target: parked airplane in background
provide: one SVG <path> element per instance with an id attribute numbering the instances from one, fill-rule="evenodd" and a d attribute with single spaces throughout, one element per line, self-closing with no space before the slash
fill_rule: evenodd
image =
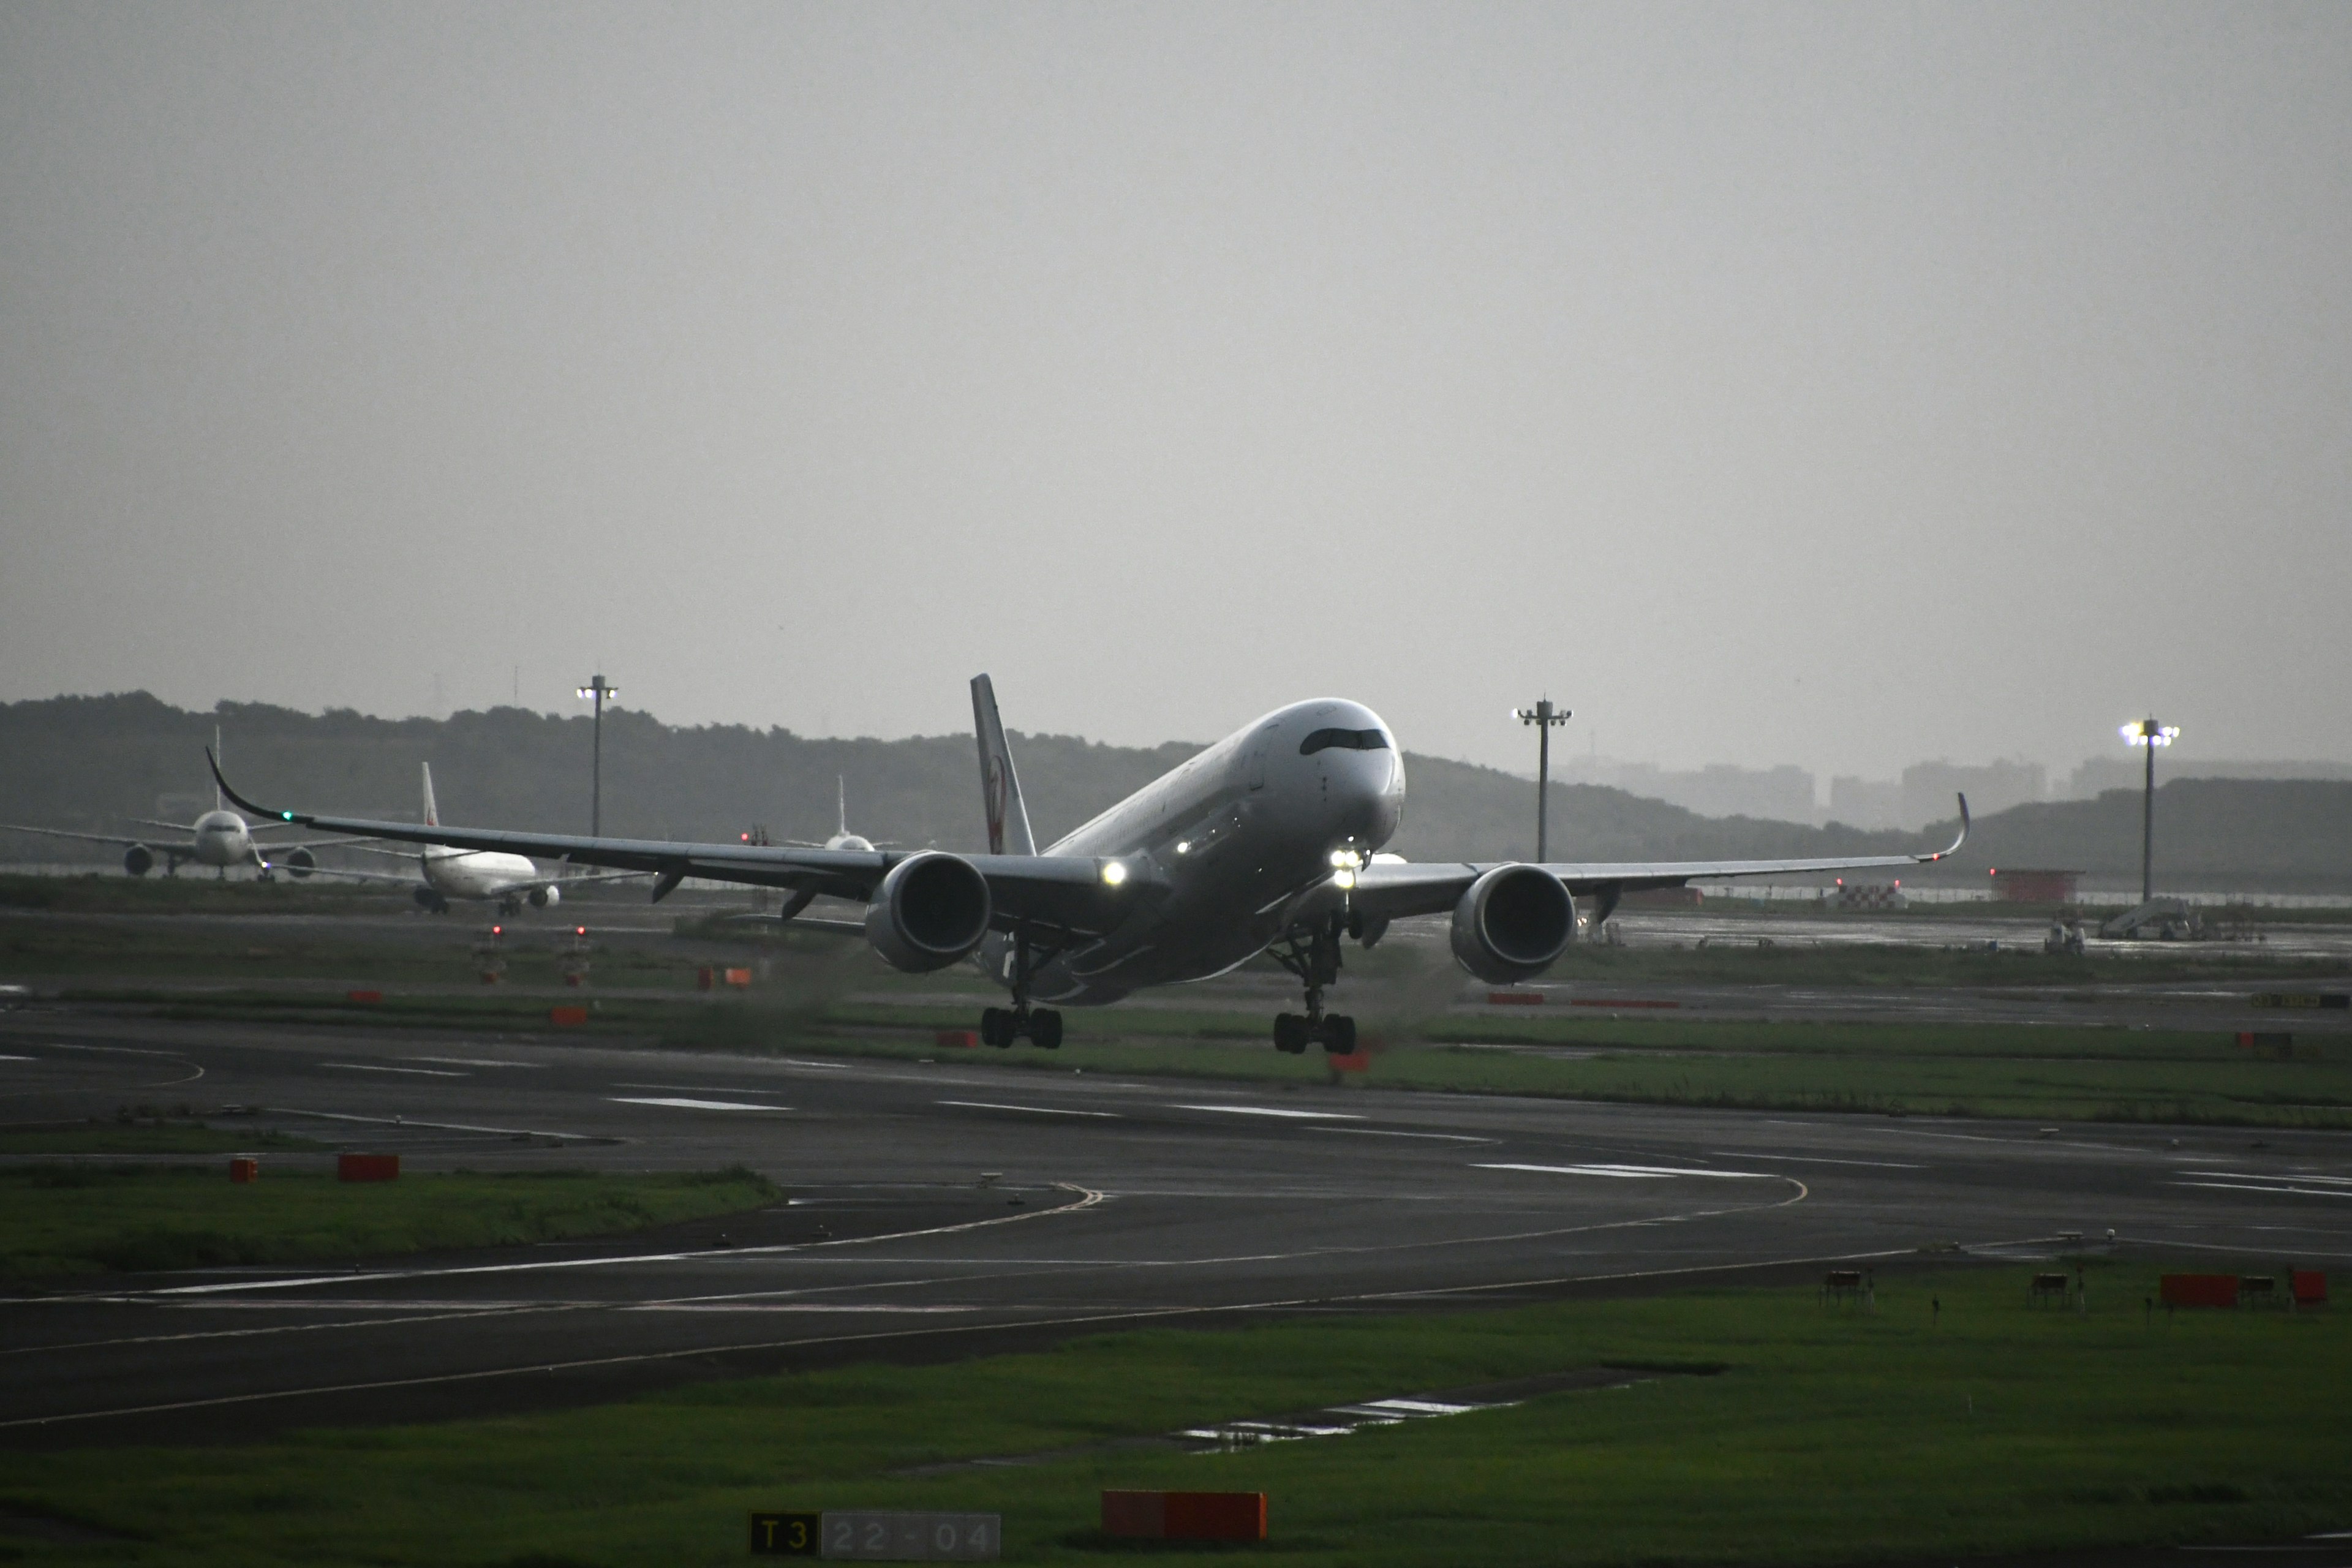
<path id="1" fill-rule="evenodd" d="M 785 840 L 787 844 L 795 847 L 838 850 L 868 851 L 880 847 L 893 847 L 892 841 L 873 841 L 849 831 L 846 821 L 845 780 L 843 776 L 837 774 L 837 830 L 821 844 L 813 841 Z"/>
<path id="2" fill-rule="evenodd" d="M 1038 853 L 988 676 L 971 681 L 989 850 L 985 855 L 650 841 L 414 826 L 281 810 L 266 816 L 329 831 L 543 856 L 654 873 L 656 901 L 688 876 L 795 890 L 786 920 L 821 893 L 866 903 L 863 933 L 887 963 L 918 973 L 971 960 L 1009 992 L 1013 1006 L 983 1011 L 982 1037 L 1001 1047 L 1024 1037 L 1049 1049 L 1062 1040 L 1061 1013 L 1036 1002 L 1103 1005 L 1144 986 L 1211 977 L 1267 951 L 1302 984 L 1305 1014 L 1280 1013 L 1272 1026 L 1276 1047 L 1294 1054 L 1317 1042 L 1336 1055 L 1355 1048 L 1354 1019 L 1323 1010 L 1348 937 L 1370 946 L 1396 918 L 1451 912 L 1451 946 L 1460 966 L 1483 981 L 1509 984 L 1539 975 L 1577 937 L 1576 895 L 1591 899 L 1596 925 L 1626 891 L 1679 886 L 1695 879 L 1905 867 L 1937 860 L 1958 850 L 1969 829 L 1963 796 L 1959 837 L 1940 853 L 1829 858 L 1618 863 L 1409 863 L 1374 855 L 1397 829 L 1405 794 L 1404 769 L 1391 732 L 1375 712 L 1352 701 L 1323 698 L 1280 708 L 1212 746 Z"/>
<path id="3" fill-rule="evenodd" d="M 297 878 L 307 877 L 317 866 L 311 848 L 355 842 L 345 837 L 267 842 L 255 838 L 254 831 L 284 831 L 284 823 L 274 821 L 255 825 L 226 807 L 216 781 L 215 807 L 186 824 L 132 817 L 134 823 L 176 836 L 135 837 L 87 833 L 21 825 L 0 824 L 0 830 L 109 845 L 123 849 L 123 869 L 132 877 L 144 877 L 162 858 L 167 875 L 174 875 L 185 860 L 215 868 L 223 879 L 231 867 L 253 867 L 261 880 L 273 880 L 275 869 L 283 868 Z M 216 730 L 215 746 L 221 746 Z"/>
<path id="4" fill-rule="evenodd" d="M 416 903 L 433 913 L 448 913 L 451 900 L 496 901 L 502 915 L 519 914 L 525 902 L 541 909 L 560 904 L 564 888 L 576 889 L 584 883 L 635 879 L 647 874 L 640 871 L 565 878 L 549 878 L 524 854 L 469 849 L 427 841 L 418 858 L 422 881 L 405 876 L 341 869 L 327 870 L 323 874 L 412 887 Z M 429 763 L 421 763 L 423 824 L 425 830 L 439 826 Z M 409 829 L 408 837 L 417 837 L 417 829 Z M 379 854 L 398 854 L 394 851 L 370 850 Z"/>

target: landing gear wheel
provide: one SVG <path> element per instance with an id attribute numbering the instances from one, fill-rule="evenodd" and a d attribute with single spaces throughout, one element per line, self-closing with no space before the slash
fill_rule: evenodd
<path id="1" fill-rule="evenodd" d="M 992 1047 L 1007 1048 L 1014 1042 L 1016 1026 L 1014 1016 L 1009 1010 L 989 1006 L 982 1011 L 980 1030 L 982 1041 Z"/>
<path id="2" fill-rule="evenodd" d="M 1321 1034 L 1322 1044 L 1328 1055 L 1353 1055 L 1357 1047 L 1357 1028 L 1352 1016 L 1330 1015 L 1324 1019 Z"/>
<path id="3" fill-rule="evenodd" d="M 1052 1009 L 1037 1009 L 1031 1014 L 1028 1022 L 1028 1033 L 1032 1043 L 1042 1049 L 1059 1049 L 1063 1037 L 1063 1018 L 1059 1012 Z"/>
<path id="4" fill-rule="evenodd" d="M 1277 1049 L 1289 1054 L 1303 1054 L 1308 1040 L 1309 1022 L 1305 1016 L 1288 1013 L 1277 1014 L 1274 1023 L 1274 1043 Z"/>

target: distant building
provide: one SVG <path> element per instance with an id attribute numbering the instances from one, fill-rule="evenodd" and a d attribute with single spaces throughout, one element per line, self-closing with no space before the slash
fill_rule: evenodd
<path id="1" fill-rule="evenodd" d="M 2175 752 L 2167 752 L 2158 762 L 2158 784 L 2174 778 L 2224 778 L 2270 780 L 2352 780 L 2352 763 L 2320 760 L 2239 762 L 2183 759 Z M 2060 791 L 2060 798 L 2087 799 L 2113 790 L 2143 788 L 2145 762 L 2140 754 L 2119 747 L 2117 755 L 2091 757 L 2072 771 Z"/>
<path id="2" fill-rule="evenodd" d="M 1832 777 L 1827 819 L 1862 829 L 1882 829 L 1899 826 L 1902 814 L 1902 786 L 1895 781 L 1874 781 L 1851 775 Z"/>
<path id="3" fill-rule="evenodd" d="M 1940 761 L 1915 764 L 1903 772 L 1901 827 L 1915 828 L 1956 816 L 1955 795 L 1966 794 L 1972 816 L 1983 816 L 2046 797 L 2046 773 L 2042 764 L 2015 760 L 2005 760 L 1979 765 L 1960 765 Z"/>
<path id="4" fill-rule="evenodd" d="M 1654 764 L 1589 756 L 1574 756 L 1557 762 L 1554 775 L 1563 782 L 1605 785 L 1666 803 L 1711 817 L 1742 816 L 1809 824 L 1818 820 L 1814 774 L 1792 764 L 1762 769 L 1715 763 L 1695 770 L 1667 770 Z"/>

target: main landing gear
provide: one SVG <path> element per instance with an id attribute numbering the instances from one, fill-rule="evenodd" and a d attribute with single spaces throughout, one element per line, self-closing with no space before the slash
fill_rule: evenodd
<path id="1" fill-rule="evenodd" d="M 1026 925 L 1016 929 L 1004 977 L 1013 994 L 1013 1007 L 983 1009 L 980 1032 L 983 1044 L 1003 1049 L 1024 1037 L 1039 1048 L 1058 1049 L 1063 1038 L 1063 1019 L 1059 1010 L 1032 1007 L 1028 1002 L 1029 987 L 1038 972 L 1061 953 L 1069 940 L 1066 932 L 1056 932 L 1042 954 L 1035 950 Z"/>
<path id="2" fill-rule="evenodd" d="M 1309 932 L 1292 931 L 1270 950 L 1276 961 L 1301 981 L 1305 988 L 1306 1014 L 1280 1013 L 1274 1021 L 1273 1037 L 1276 1048 L 1289 1054 L 1302 1054 L 1309 1044 L 1320 1044 L 1328 1055 L 1352 1055 L 1357 1047 L 1357 1025 L 1351 1016 L 1323 1012 L 1324 989 L 1336 983 L 1340 966 L 1340 938 L 1347 927 L 1346 916 L 1335 912 L 1324 925 Z"/>
<path id="3" fill-rule="evenodd" d="M 1063 1017 L 1056 1009 L 1019 1007 L 1012 1008 L 988 1007 L 982 1012 L 980 1033 L 983 1044 L 999 1048 L 1008 1047 L 1024 1037 L 1040 1048 L 1057 1049 L 1063 1041 Z"/>

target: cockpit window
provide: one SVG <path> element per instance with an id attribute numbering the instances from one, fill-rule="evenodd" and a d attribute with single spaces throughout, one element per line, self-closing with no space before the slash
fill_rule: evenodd
<path id="1" fill-rule="evenodd" d="M 1306 737 L 1299 748 L 1301 755 L 1313 754 L 1325 749 L 1337 748 L 1368 751 L 1389 749 L 1389 742 L 1383 731 L 1378 729 L 1355 730 L 1336 728 L 1316 730 Z"/>

